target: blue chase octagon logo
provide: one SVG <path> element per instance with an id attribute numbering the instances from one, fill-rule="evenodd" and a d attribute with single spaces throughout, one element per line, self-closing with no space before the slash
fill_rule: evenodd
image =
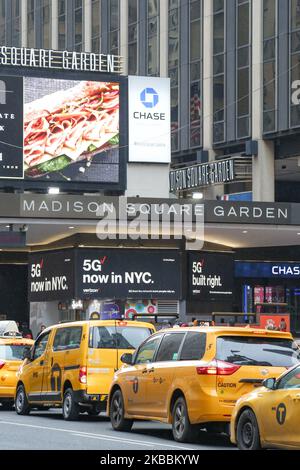
<path id="1" fill-rule="evenodd" d="M 145 88 L 141 93 L 140 98 L 142 103 L 146 108 L 150 109 L 155 107 L 159 102 L 159 96 L 155 89 L 151 88 Z"/>

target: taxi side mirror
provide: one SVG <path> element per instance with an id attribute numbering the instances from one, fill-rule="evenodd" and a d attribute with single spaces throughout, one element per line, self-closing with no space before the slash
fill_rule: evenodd
<path id="1" fill-rule="evenodd" d="M 32 360 L 32 350 L 31 346 L 27 346 L 24 348 L 23 355 L 23 360 L 28 359 L 28 360 Z"/>
<path id="2" fill-rule="evenodd" d="M 121 357 L 121 362 L 125 364 L 132 365 L 133 361 L 133 355 L 130 353 L 124 353 Z"/>
<path id="3" fill-rule="evenodd" d="M 274 378 L 269 378 L 265 380 L 264 380 L 262 384 L 264 387 L 270 390 L 274 390 L 275 388 L 276 383 L 276 379 Z"/>

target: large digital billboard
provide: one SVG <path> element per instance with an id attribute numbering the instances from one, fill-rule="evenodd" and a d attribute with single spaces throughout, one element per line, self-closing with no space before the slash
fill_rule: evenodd
<path id="1" fill-rule="evenodd" d="M 92 181 L 96 182 L 105 180 L 106 164 L 117 161 L 119 150 L 119 110 L 120 104 L 119 83 L 84 81 L 54 80 L 35 78 L 24 78 L 24 169 L 26 178 L 41 179 L 45 178 L 56 181 Z"/>
<path id="2" fill-rule="evenodd" d="M 126 119 L 122 119 L 122 113 L 126 114 L 126 83 L 120 77 L 78 73 L 75 81 L 73 72 L 38 74 L 33 74 L 31 70 L 29 75 L 20 76 L 7 74 L 0 76 L 0 127 L 3 122 L 0 134 L 0 177 L 7 180 L 1 182 L 2 187 L 8 185 L 7 179 L 13 179 L 13 187 L 42 188 L 56 184 L 63 188 L 83 190 L 88 189 L 94 190 L 109 189 L 123 191 L 126 187 L 127 139 L 127 126 Z"/>

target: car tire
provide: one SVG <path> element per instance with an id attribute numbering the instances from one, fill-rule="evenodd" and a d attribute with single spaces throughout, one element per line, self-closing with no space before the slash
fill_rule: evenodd
<path id="1" fill-rule="evenodd" d="M 256 417 L 253 411 L 249 409 L 245 409 L 241 414 L 238 420 L 237 427 L 236 437 L 238 448 L 241 450 L 260 450 L 261 448 L 260 436 L 259 429 Z"/>
<path id="2" fill-rule="evenodd" d="M 25 389 L 23 385 L 19 385 L 17 389 L 15 401 L 15 409 L 17 414 L 20 415 L 29 415 L 31 408 L 28 402 Z"/>
<path id="3" fill-rule="evenodd" d="M 125 412 L 124 401 L 123 396 L 121 390 L 116 390 L 113 395 L 111 400 L 110 409 L 110 418 L 113 429 L 118 431 L 127 432 L 131 430 L 133 424 L 133 420 L 126 419 L 124 418 Z"/>
<path id="4" fill-rule="evenodd" d="M 1 402 L 1 406 L 0 410 L 1 409 L 4 411 L 9 411 L 13 410 L 14 406 L 14 402 L 8 401 L 4 401 L 6 402 Z"/>
<path id="5" fill-rule="evenodd" d="M 78 403 L 75 400 L 74 391 L 70 388 L 65 391 L 63 399 L 63 404 L 62 408 L 63 418 L 67 421 L 74 421 L 78 420 L 80 412 L 80 408 Z"/>
<path id="6" fill-rule="evenodd" d="M 194 436 L 194 431 L 196 430 L 196 426 L 191 425 L 188 414 L 187 405 L 184 397 L 179 397 L 176 401 L 173 407 L 172 414 L 172 429 L 174 440 L 178 442 L 185 443 L 192 441 Z"/>

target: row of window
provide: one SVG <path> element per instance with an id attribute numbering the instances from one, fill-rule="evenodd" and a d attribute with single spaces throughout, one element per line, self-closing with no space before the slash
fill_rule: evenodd
<path id="1" fill-rule="evenodd" d="M 264 105 L 264 115 L 263 124 L 265 133 L 272 133 L 282 129 L 282 125 L 279 121 L 279 98 L 281 94 L 287 93 L 286 99 L 289 104 L 288 109 L 289 114 L 287 122 L 284 123 L 284 128 L 292 128 L 300 126 L 300 109 L 298 101 L 293 100 L 293 93 L 296 83 L 300 78 L 300 0 L 288 0 L 282 10 L 282 4 L 277 0 L 264 0 L 263 35 L 263 51 L 264 56 L 263 71 L 263 75 L 264 85 L 263 89 Z M 289 53 L 284 57 L 279 52 L 284 50 Z M 284 70 L 280 67 L 283 60 L 286 60 Z"/>
<path id="2" fill-rule="evenodd" d="M 252 65 L 251 61 L 252 33 L 252 0 L 237 0 L 230 2 L 223 0 L 212 0 L 213 4 L 213 116 L 213 139 L 215 144 L 249 138 L 251 134 L 251 113 Z M 172 150 L 176 152 L 188 148 L 198 148 L 202 146 L 203 31 L 203 12 L 204 0 L 168 0 L 168 71 L 171 81 Z M 300 105 L 289 97 L 300 76 L 300 0 L 287 0 L 284 5 L 280 0 L 262 0 L 263 30 L 263 127 L 265 134 L 300 126 Z M 128 0 L 128 32 L 127 37 L 128 57 L 128 74 L 160 75 L 160 35 L 163 31 L 160 22 L 161 0 L 148 0 L 144 2 Z M 0 44 L 18 45 L 22 44 L 21 23 L 21 10 L 26 11 L 26 44 L 31 47 L 53 47 L 52 28 L 53 4 L 51 0 L 26 0 L 26 10 L 22 0 L 0 0 Z M 120 54 L 122 47 L 120 35 L 121 0 L 90 0 L 91 28 L 91 46 L 93 51 Z M 86 3 L 82 0 L 57 0 L 57 49 L 73 49 L 80 51 L 85 49 L 84 38 L 85 9 Z M 284 85 L 286 90 L 289 116 L 286 125 L 278 125 L 279 101 Z M 189 108 L 182 120 L 181 103 L 187 96 L 188 89 Z M 146 33 L 146 39 L 141 37 L 141 30 Z M 188 41 L 188 57 L 184 46 Z M 104 38 L 100 32 L 105 30 L 107 34 Z M 283 57 L 285 49 L 290 53 Z M 184 133 L 185 139 L 180 141 Z"/>

